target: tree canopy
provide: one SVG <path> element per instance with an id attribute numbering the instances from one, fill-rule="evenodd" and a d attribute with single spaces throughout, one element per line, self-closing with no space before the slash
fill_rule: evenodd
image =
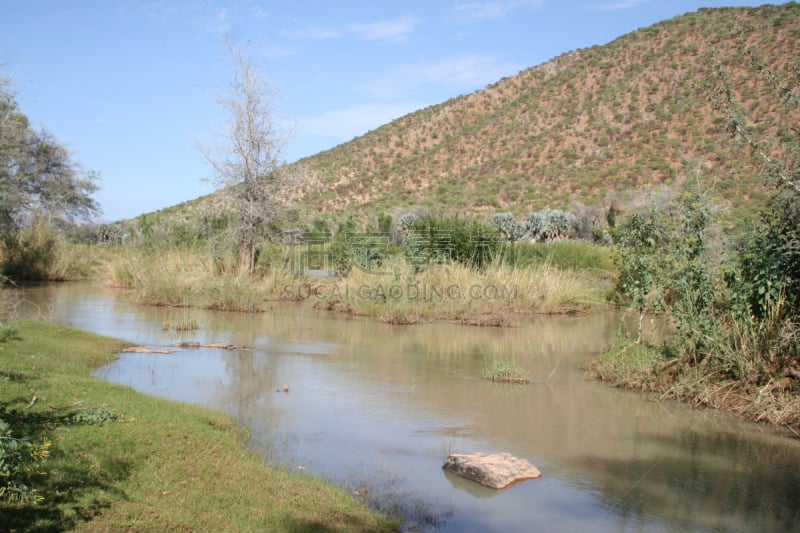
<path id="1" fill-rule="evenodd" d="M 83 170 L 72 158 L 68 150 L 49 132 L 43 129 L 37 131 L 32 128 L 26 115 L 22 113 L 7 80 L 0 78 L 0 240 L 7 241 L 14 238 L 22 228 L 29 226 L 38 218 L 43 218 L 51 224 L 56 225 L 82 218 L 86 218 L 99 213 L 99 206 L 91 196 L 98 188 L 95 182 L 98 178 L 97 172 Z"/>

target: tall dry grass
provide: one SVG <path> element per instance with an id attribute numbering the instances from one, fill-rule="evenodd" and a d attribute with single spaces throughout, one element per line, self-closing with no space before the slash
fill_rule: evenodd
<path id="1" fill-rule="evenodd" d="M 271 268 L 256 276 L 240 276 L 235 258 L 215 258 L 205 250 L 196 248 L 145 248 L 122 247 L 117 249 L 106 258 L 100 280 L 112 286 L 131 289 L 135 302 L 154 305 L 173 306 L 188 306 L 224 310 L 254 312 L 264 310 L 266 301 L 278 299 L 285 293 L 284 287 L 297 282 L 297 278 L 282 268 Z"/>
<path id="2" fill-rule="evenodd" d="M 53 261 L 49 269 L 47 278 L 52 281 L 61 281 L 91 279 L 96 275 L 103 262 L 104 252 L 100 247 L 86 244 L 59 242 L 55 249 Z"/>
<path id="3" fill-rule="evenodd" d="M 482 271 L 454 263 L 429 265 L 424 271 L 414 275 L 412 267 L 402 258 L 395 258 L 391 264 L 382 266 L 382 274 L 354 269 L 349 276 L 329 284 L 319 297 L 318 306 L 380 317 L 383 321 L 395 323 L 413 323 L 421 319 L 444 319 L 469 320 L 480 325 L 480 317 L 485 317 L 487 325 L 503 325 L 508 316 L 518 313 L 566 313 L 598 310 L 607 306 L 607 283 L 585 272 L 560 269 L 545 263 L 519 269 L 497 261 Z"/>

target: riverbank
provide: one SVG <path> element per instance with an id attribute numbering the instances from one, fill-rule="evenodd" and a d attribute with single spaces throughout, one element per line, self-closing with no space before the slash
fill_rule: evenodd
<path id="1" fill-rule="evenodd" d="M 35 444 L 50 441 L 49 454 L 21 479 L 28 488 L 29 504 L 0 503 L 4 531 L 119 530 L 166 531 L 213 531 L 223 526 L 230 531 L 396 531 L 397 524 L 374 513 L 340 489 L 313 478 L 269 466 L 247 449 L 247 432 L 224 415 L 199 407 L 157 399 L 92 377 L 90 371 L 112 361 L 123 342 L 48 323 L 19 321 L 4 325 L 0 339 L 0 420 L 9 425 L 13 438 L 30 437 Z"/>
<path id="2" fill-rule="evenodd" d="M 609 383 L 617 387 L 652 394 L 660 400 L 675 399 L 699 408 L 708 408 L 729 412 L 747 421 L 769 424 L 788 431 L 789 436 L 800 438 L 800 395 L 797 382 L 799 377 L 795 369 L 783 368 L 765 383 L 743 377 L 736 379 L 730 377 L 718 367 L 712 368 L 711 363 L 690 365 L 671 356 L 666 349 L 645 343 L 637 344 L 623 342 L 611 348 L 588 365 L 587 370 L 592 377 Z M 755 367 L 756 365 L 741 361 L 741 366 Z"/>

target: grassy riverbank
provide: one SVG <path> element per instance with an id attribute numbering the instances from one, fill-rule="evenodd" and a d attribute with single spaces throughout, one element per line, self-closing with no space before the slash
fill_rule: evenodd
<path id="1" fill-rule="evenodd" d="M 13 438 L 28 435 L 35 441 L 50 440 L 49 455 L 40 465 L 40 470 L 23 479 L 39 502 L 19 505 L 0 503 L 3 531 L 61 531 L 70 529 L 100 531 L 213 531 L 223 528 L 232 531 L 392 531 L 397 525 L 374 513 L 342 491 L 316 479 L 272 468 L 246 449 L 246 432 L 224 415 L 198 407 L 156 399 L 92 377 L 89 371 L 113 360 L 122 342 L 51 324 L 23 320 L 5 325 L 0 341 L 0 419 L 10 426 Z"/>
<path id="2" fill-rule="evenodd" d="M 800 439 L 800 396 L 794 378 L 798 369 L 765 356 L 766 351 L 757 345 L 744 343 L 729 347 L 719 344 L 716 349 L 716 356 L 697 362 L 684 360 L 667 346 L 657 346 L 646 343 L 636 344 L 624 341 L 599 357 L 588 366 L 589 375 L 618 387 L 654 394 L 657 398 L 680 400 L 696 407 L 709 408 L 730 412 L 748 421 L 766 423 L 788 430 L 791 435 Z"/>

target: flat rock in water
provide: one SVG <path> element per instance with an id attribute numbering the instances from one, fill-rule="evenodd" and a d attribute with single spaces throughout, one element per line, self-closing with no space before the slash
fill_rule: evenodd
<path id="1" fill-rule="evenodd" d="M 527 461 L 507 453 L 491 454 L 479 453 L 475 454 L 450 454 L 443 465 L 445 470 L 494 489 L 502 489 L 519 482 L 530 479 L 536 479 L 542 475 L 537 468 Z"/>
<path id="2" fill-rule="evenodd" d="M 204 344 L 197 342 L 182 342 L 171 346 L 185 348 L 202 348 L 221 349 L 226 350 L 249 349 L 242 346 L 235 345 L 226 343 L 215 342 Z"/>
<path id="3" fill-rule="evenodd" d="M 171 354 L 175 352 L 175 350 L 155 349 L 138 346 L 123 348 L 120 352 L 129 353 L 133 353 L 156 354 Z"/>
<path id="4" fill-rule="evenodd" d="M 224 343 L 218 342 L 214 342 L 210 343 L 201 345 L 202 348 L 210 348 L 228 350 L 233 350 L 238 349 L 241 347 L 231 344 Z"/>

